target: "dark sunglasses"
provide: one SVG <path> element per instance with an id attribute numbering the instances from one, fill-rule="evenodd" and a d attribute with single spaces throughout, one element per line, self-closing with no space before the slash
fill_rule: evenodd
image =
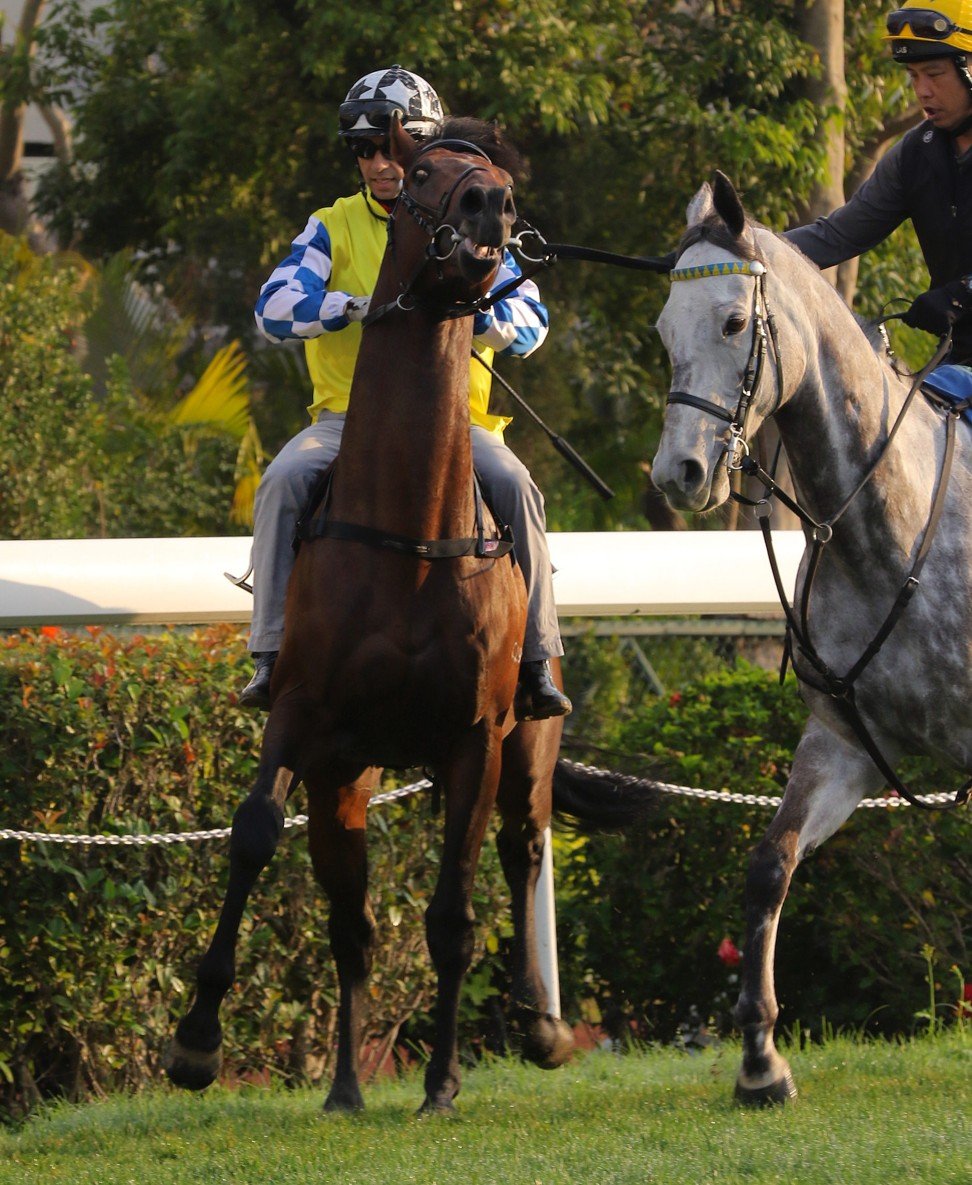
<path id="1" fill-rule="evenodd" d="M 368 160 L 372 159 L 379 151 L 387 158 L 391 158 L 390 140 L 386 137 L 380 141 L 365 137 L 351 137 L 346 140 L 353 155 L 357 158 Z"/>
<path id="2" fill-rule="evenodd" d="M 913 9 L 907 8 L 894 11 L 887 18 L 887 31 L 890 36 L 898 36 L 907 26 L 915 38 L 930 40 L 942 40 L 954 33 L 972 34 L 972 30 L 966 29 L 957 25 L 949 18 L 940 12 L 930 9 Z"/>

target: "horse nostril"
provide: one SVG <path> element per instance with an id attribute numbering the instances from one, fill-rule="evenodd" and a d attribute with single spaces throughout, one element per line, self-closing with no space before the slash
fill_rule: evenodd
<path id="1" fill-rule="evenodd" d="M 483 189 L 479 186 L 471 186 L 461 194 L 459 201 L 459 210 L 461 215 L 466 218 L 474 218 L 479 216 L 485 211 L 485 198 Z"/>
<path id="2" fill-rule="evenodd" d="M 514 221 L 515 221 L 517 216 L 516 213 L 515 204 L 511 195 L 507 194 L 507 195 L 504 205 L 504 216 Z"/>
<path id="3" fill-rule="evenodd" d="M 705 471 L 701 463 L 693 459 L 687 459 L 682 462 L 682 479 L 683 489 L 687 492 L 692 492 L 701 488 L 705 479 Z"/>

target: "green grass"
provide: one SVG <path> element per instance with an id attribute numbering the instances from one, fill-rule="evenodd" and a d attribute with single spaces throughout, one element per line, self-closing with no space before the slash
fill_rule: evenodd
<path id="1" fill-rule="evenodd" d="M 592 1053 L 551 1074 L 505 1060 L 467 1072 L 457 1119 L 414 1118 L 422 1090 L 418 1077 L 373 1086 L 367 1090 L 368 1113 L 352 1117 L 323 1116 L 321 1091 L 248 1088 L 190 1096 L 162 1087 L 85 1106 L 51 1106 L 18 1130 L 0 1131 L 0 1183 L 94 1185 L 279 1185 L 379 1185 L 493 1185 L 660 1183 L 679 1185 L 784 1183 L 790 1185 L 970 1185 L 972 1171 L 972 1040 L 954 1033 L 897 1045 L 837 1040 L 790 1055 L 801 1096 L 792 1106 L 766 1111 L 742 1111 L 731 1102 L 738 1047 L 692 1056 L 671 1049 L 623 1055 Z"/>

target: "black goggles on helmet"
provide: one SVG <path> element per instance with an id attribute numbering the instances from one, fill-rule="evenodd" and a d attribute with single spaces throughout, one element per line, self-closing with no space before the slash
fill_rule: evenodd
<path id="1" fill-rule="evenodd" d="M 892 37 L 899 36 L 905 28 L 909 29 L 914 37 L 923 40 L 943 40 L 955 33 L 972 35 L 972 30 L 962 28 L 942 13 L 932 9 L 904 8 L 892 12 L 886 19 L 887 32 Z"/>
<path id="2" fill-rule="evenodd" d="M 369 99 L 347 101 L 341 104 L 338 110 L 339 134 L 345 137 L 388 133 L 391 117 L 396 112 L 404 124 L 408 119 L 400 104 L 387 100 Z"/>

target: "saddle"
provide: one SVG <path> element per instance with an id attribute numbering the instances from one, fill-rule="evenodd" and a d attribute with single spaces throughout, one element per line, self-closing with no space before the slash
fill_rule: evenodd
<path id="1" fill-rule="evenodd" d="M 947 364 L 937 368 L 928 375 L 922 384 L 922 391 L 927 396 L 933 396 L 933 402 L 945 403 L 961 413 L 961 418 L 972 427 L 972 367 L 958 364 Z"/>

